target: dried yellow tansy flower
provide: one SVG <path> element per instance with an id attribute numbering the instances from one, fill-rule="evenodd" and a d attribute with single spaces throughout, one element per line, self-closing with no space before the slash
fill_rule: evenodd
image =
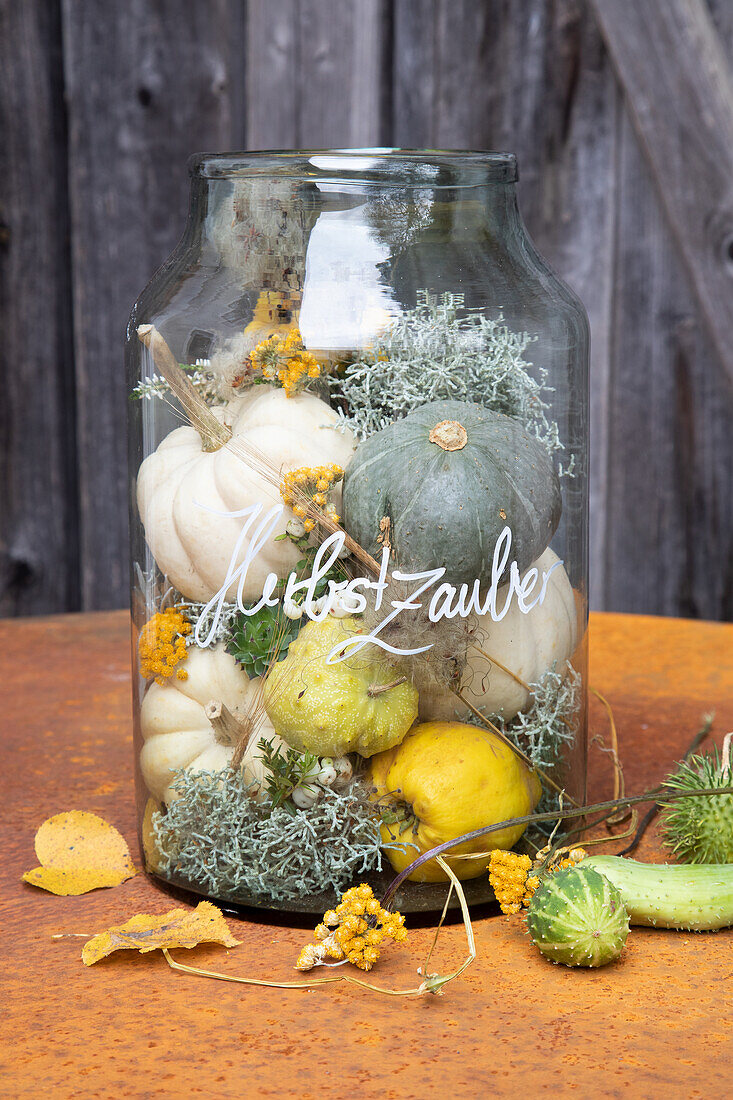
<path id="1" fill-rule="evenodd" d="M 255 369 L 259 368 L 263 378 L 269 381 L 278 381 L 288 397 L 293 396 L 302 389 L 308 380 L 319 377 L 321 369 L 314 355 L 305 350 L 300 331 L 292 328 L 286 335 L 277 333 L 260 342 L 251 353 L 250 360 Z"/>
<path id="2" fill-rule="evenodd" d="M 489 880 L 503 913 L 512 914 L 519 912 L 523 905 L 527 907 L 533 895 L 539 887 L 541 880 L 537 874 L 530 874 L 531 870 L 542 869 L 542 874 L 550 874 L 562 869 L 574 866 L 588 855 L 583 848 L 560 849 L 546 866 L 542 866 L 550 851 L 548 846 L 539 852 L 534 864 L 528 855 L 520 854 L 509 851 L 498 850 L 492 851 L 489 867 Z"/>
<path id="3" fill-rule="evenodd" d="M 302 467 L 285 473 L 281 479 L 280 493 L 284 502 L 292 507 L 295 516 L 301 519 L 306 532 L 313 531 L 314 521 L 307 513 L 306 505 L 314 505 L 335 523 L 339 522 L 340 518 L 333 504 L 328 498 L 328 492 L 344 477 L 344 469 L 336 463 L 324 466 Z"/>
<path id="4" fill-rule="evenodd" d="M 140 661 L 140 674 L 144 679 L 154 678 L 157 683 L 162 685 L 166 680 L 175 674 L 178 679 L 183 680 L 187 679 L 187 670 L 175 667 L 187 657 L 186 636 L 190 634 L 192 629 L 191 624 L 181 611 L 175 608 L 169 608 L 165 611 L 155 614 L 143 627 L 139 637 L 138 646 Z"/>
<path id="5" fill-rule="evenodd" d="M 380 953 L 380 946 L 387 937 L 398 943 L 404 942 L 407 937 L 403 916 L 399 912 L 392 913 L 382 908 L 368 884 L 362 884 L 345 892 L 338 906 L 324 914 L 323 921 L 315 928 L 316 943 L 307 944 L 301 951 L 295 969 L 306 970 L 323 963 L 329 958 L 339 961 L 347 960 L 362 970 L 369 971 L 378 960 Z"/>

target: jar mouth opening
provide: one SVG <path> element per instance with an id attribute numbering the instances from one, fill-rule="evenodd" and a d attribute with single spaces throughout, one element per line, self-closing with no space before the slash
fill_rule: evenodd
<path id="1" fill-rule="evenodd" d="M 213 180 L 259 178 L 275 178 L 316 183 L 375 183 L 404 187 L 445 187 L 478 186 L 488 183 L 515 183 L 518 177 L 516 157 L 511 153 L 474 150 L 449 150 L 382 148 L 356 148 L 350 149 L 282 150 L 194 154 L 189 160 L 189 172 L 194 177 Z"/>

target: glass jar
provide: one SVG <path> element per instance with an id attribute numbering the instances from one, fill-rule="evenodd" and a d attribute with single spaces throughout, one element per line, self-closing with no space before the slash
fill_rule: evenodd
<path id="1" fill-rule="evenodd" d="M 374 150 L 203 155 L 191 159 L 191 207 L 183 239 L 134 304 L 128 330 L 135 737 L 142 844 L 147 871 L 165 882 L 232 903 L 322 913 L 344 889 L 364 879 L 380 886 L 442 841 L 543 809 L 585 800 L 586 720 L 588 326 L 584 309 L 535 252 L 517 210 L 515 157 L 506 154 Z M 491 848 L 541 847 L 542 833 L 519 825 L 495 830 L 450 850 L 449 860 L 471 900 L 491 897 L 486 870 Z M 443 906 L 446 877 L 432 858 L 411 872 L 397 900 L 404 910 Z"/>

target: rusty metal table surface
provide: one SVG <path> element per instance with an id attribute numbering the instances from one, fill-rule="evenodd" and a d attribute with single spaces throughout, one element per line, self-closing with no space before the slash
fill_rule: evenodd
<path id="1" fill-rule="evenodd" d="M 72 808 L 94 810 L 123 831 L 138 862 L 133 794 L 127 616 L 118 612 L 0 622 L 2 845 L 0 909 L 2 933 L 2 1096 L 64 1097 L 257 1096 L 421 1098 L 467 1096 L 689 1097 L 727 1095 L 733 1091 L 733 932 L 693 934 L 633 929 L 622 962 L 599 970 L 571 970 L 547 964 L 532 947 L 518 918 L 494 916 L 476 920 L 477 960 L 441 997 L 389 998 L 343 984 L 308 990 L 284 991 L 213 982 L 173 972 L 160 954 L 121 953 L 89 969 L 80 963 L 80 939 L 53 939 L 54 933 L 95 932 L 138 911 L 163 912 L 176 904 L 142 874 L 119 887 L 74 898 L 55 897 L 20 882 L 21 873 L 36 864 L 32 838 L 39 823 L 53 813 Z M 629 791 L 636 794 L 660 779 L 694 735 L 704 711 L 715 709 L 715 740 L 733 727 L 733 625 L 601 614 L 591 619 L 591 683 L 612 703 Z M 249 976 L 289 980 L 304 930 L 255 917 L 229 923 L 244 945 L 232 951 L 203 946 L 177 955 L 197 965 Z M 407 947 L 387 952 L 373 976 L 381 985 L 412 986 L 431 937 L 429 926 L 412 930 Z M 442 933 L 437 970 L 444 972 L 464 957 L 465 936 L 459 923 Z M 608 757 L 592 749 L 590 795 L 606 796 L 612 783 Z M 605 713 L 596 702 L 591 707 L 591 732 L 608 736 Z M 656 854 L 653 834 L 641 851 L 642 858 Z"/>

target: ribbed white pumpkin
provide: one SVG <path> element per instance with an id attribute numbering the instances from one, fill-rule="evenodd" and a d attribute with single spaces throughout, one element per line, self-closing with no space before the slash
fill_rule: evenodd
<path id="1" fill-rule="evenodd" d="M 520 610 L 515 595 L 506 616 L 497 623 L 488 614 L 474 620 L 476 645 L 469 648 L 466 667 L 461 681 L 461 692 L 467 700 L 486 714 L 500 714 L 508 721 L 531 702 L 529 695 L 516 680 L 487 659 L 478 649 L 499 661 L 527 684 L 536 683 L 556 661 L 558 670 L 572 654 L 578 642 L 578 614 L 574 593 L 566 572 L 555 553 L 549 547 L 531 566 L 539 570 L 538 586 L 542 579 L 542 573 L 552 571 L 548 579 L 544 600 L 525 614 Z M 464 718 L 470 713 L 450 691 L 422 692 L 420 702 L 420 720 Z M 501 589 L 497 598 L 497 608 L 502 609 L 507 590 Z"/>
<path id="2" fill-rule="evenodd" d="M 208 601 L 222 588 L 244 521 L 216 514 L 239 511 L 261 501 L 264 513 L 281 500 L 278 489 L 226 446 L 210 453 L 203 450 L 198 431 L 188 426 L 173 430 L 143 462 L 138 473 L 137 502 L 148 545 L 161 571 L 184 596 L 197 601 Z M 352 433 L 341 429 L 338 414 L 313 394 L 303 393 L 288 398 L 280 387 L 255 386 L 242 398 L 213 413 L 231 426 L 233 437 L 253 446 L 282 472 L 307 466 L 335 463 L 346 467 L 354 451 Z M 243 593 L 245 600 L 258 599 L 268 572 L 287 576 L 301 556 L 290 540 L 274 541 L 275 536 L 284 532 L 292 513 L 287 508 L 267 544 L 260 550 L 248 571 Z M 250 541 L 246 537 L 236 560 L 241 563 Z M 331 498 L 340 512 L 340 489 Z M 228 598 L 234 600 L 237 584 L 230 586 Z"/>
<path id="3" fill-rule="evenodd" d="M 173 677 L 163 684 L 151 683 L 144 697 L 141 709 L 141 728 L 144 741 L 140 760 L 143 777 L 149 791 L 156 799 L 169 804 L 177 797 L 170 784 L 176 770 L 219 771 L 229 766 L 234 752 L 234 746 L 218 743 L 213 726 L 203 710 L 212 699 L 222 702 L 235 717 L 241 720 L 249 717 L 260 681 L 250 679 L 231 654 L 220 644 L 208 649 L 190 647 L 185 662 L 179 666 L 187 671 L 188 677 L 184 681 Z M 277 747 L 287 747 L 277 735 L 263 712 L 242 763 L 247 778 L 259 784 L 263 783 L 264 773 L 258 743 L 261 738 L 272 739 Z"/>

